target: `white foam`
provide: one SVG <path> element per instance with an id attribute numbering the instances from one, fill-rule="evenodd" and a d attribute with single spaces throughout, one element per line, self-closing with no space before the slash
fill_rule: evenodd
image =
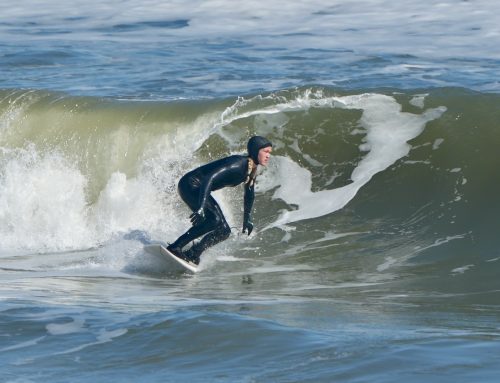
<path id="1" fill-rule="evenodd" d="M 131 230 L 141 229 L 160 239 L 174 238 L 187 228 L 189 223 L 187 210 L 176 192 L 176 184 L 182 173 L 193 166 L 192 155 L 217 127 L 218 114 L 212 113 L 200 117 L 189 125 L 173 131 L 168 131 L 146 146 L 145 152 L 136 161 L 137 173 L 131 177 L 118 170 L 111 171 L 121 166 L 105 163 L 97 169 L 86 169 L 88 175 L 80 169 L 80 165 L 74 158 L 55 149 L 43 151 L 32 143 L 21 149 L 0 148 L 0 254 L 30 252 L 45 253 L 95 248 L 107 242 L 115 236 Z M 87 189 L 89 182 L 103 176 L 108 177 L 103 188 L 97 196 L 92 196 Z M 233 215 L 227 206 L 225 196 L 221 194 L 218 198 L 229 217 Z M 106 260 L 98 260 L 116 264 L 113 256 Z"/>
<path id="2" fill-rule="evenodd" d="M 15 7 L 6 2 L 0 4 L 0 18 L 11 22 L 18 20 L 36 20 L 39 24 L 71 29 L 76 32 L 66 37 L 90 41 L 101 36 L 100 29 L 115 25 L 154 20 L 188 20 L 186 27 L 166 31 L 150 30 L 142 31 L 141 37 L 154 42 L 172 36 L 179 40 L 183 38 L 216 38 L 222 36 L 232 36 L 246 39 L 262 48 L 281 46 L 298 48 L 347 49 L 370 53 L 390 52 L 406 54 L 411 53 L 416 56 L 500 58 L 497 48 L 500 35 L 497 16 L 500 12 L 500 4 L 494 0 L 422 2 L 407 0 L 396 2 L 388 2 L 384 0 L 359 0 L 355 2 L 312 0 L 306 2 L 279 0 L 272 1 L 258 0 L 236 4 L 229 0 L 193 0 L 189 2 L 152 0 L 147 2 L 147 7 L 142 0 L 133 0 L 105 2 L 94 0 L 79 3 L 78 11 L 68 3 L 57 0 L 45 0 L 42 7 L 33 6 L 34 0 L 18 0 Z M 390 70 L 408 71 L 423 66 L 409 58 L 408 64 L 394 67 Z M 133 34 L 119 33 L 112 34 L 108 32 L 105 38 L 121 40 L 138 38 Z M 10 34 L 9 39 L 26 37 Z"/>
<path id="3" fill-rule="evenodd" d="M 249 268 L 246 272 L 250 274 L 258 274 L 279 273 L 291 272 L 302 271 L 309 271 L 316 270 L 316 268 L 305 264 L 288 266 L 284 265 L 267 264 L 259 267 L 253 267 Z"/>
<path id="4" fill-rule="evenodd" d="M 444 141 L 444 139 L 440 138 L 439 138 L 435 140 L 433 144 L 433 150 L 437 150 L 439 147 Z"/>
<path id="5" fill-rule="evenodd" d="M 271 172 L 264 177 L 264 182 L 261 186 L 262 190 L 267 190 L 279 186 L 272 197 L 282 199 L 289 204 L 299 206 L 296 210 L 283 212 L 276 222 L 267 227 L 281 226 L 296 221 L 313 218 L 332 213 L 344 207 L 348 202 L 352 200 L 361 187 L 368 183 L 374 175 L 386 169 L 400 159 L 408 154 L 411 148 L 407 141 L 417 137 L 424 129 L 427 122 L 440 117 L 446 109 L 444 107 L 429 109 L 418 115 L 402 112 L 401 107 L 393 97 L 379 94 L 366 94 L 342 97 L 322 98 L 313 98 L 306 94 L 304 98 L 299 98 L 290 103 L 274 106 L 273 109 L 278 111 L 304 109 L 312 107 L 340 107 L 350 109 L 361 109 L 363 113 L 359 122 L 365 132 L 365 142 L 359 149 L 368 152 L 358 164 L 351 175 L 352 183 L 340 188 L 315 192 L 311 192 L 312 178 L 310 171 L 302 167 L 290 159 L 283 157 L 275 157 L 276 166 L 272 167 Z"/>
<path id="6" fill-rule="evenodd" d="M 46 336 L 42 336 L 34 339 L 16 344 L 11 346 L 5 347 L 0 349 L 0 352 L 3 352 L 15 350 L 23 348 L 30 347 L 36 345 L 41 341 L 46 338 Z"/>
<path id="7" fill-rule="evenodd" d="M 119 337 L 127 333 L 129 331 L 125 328 L 120 328 L 122 329 L 118 329 L 110 331 L 109 331 L 102 329 L 100 332 L 99 336 L 97 337 L 98 343 L 104 343 L 109 342 L 113 339 L 117 337 Z"/>
<path id="8" fill-rule="evenodd" d="M 250 260 L 250 259 L 234 257 L 235 256 L 221 255 L 223 256 L 218 256 L 217 259 L 218 261 L 227 262 L 238 262 Z"/>
<path id="9" fill-rule="evenodd" d="M 467 235 L 467 233 L 463 233 L 465 234 L 460 234 L 452 236 L 449 236 L 435 240 L 432 244 L 423 247 L 419 246 L 415 247 L 416 253 L 419 253 L 434 247 L 437 247 L 455 240 L 464 239 Z"/>
<path id="10" fill-rule="evenodd" d="M 126 232 L 139 227 L 150 230 L 158 225 L 158 220 L 162 217 L 158 212 L 162 206 L 161 196 L 156 188 L 147 179 L 141 178 L 135 178 L 127 179 L 126 175 L 120 172 L 115 172 L 111 176 L 106 186 L 100 194 L 99 198 L 93 209 L 95 216 L 96 230 L 103 238 L 107 238 L 117 232 Z"/>
<path id="11" fill-rule="evenodd" d="M 410 104 L 419 108 L 422 109 L 424 108 L 424 104 L 425 98 L 429 95 L 427 94 L 422 94 L 420 95 L 416 95 L 410 100 Z"/>
<path id="12" fill-rule="evenodd" d="M 80 332 L 84 330 L 83 326 L 85 321 L 79 318 L 75 318 L 71 322 L 63 323 L 51 323 L 46 326 L 47 331 L 52 335 L 63 335 L 75 333 Z"/>
<path id="13" fill-rule="evenodd" d="M 87 212 L 85 193 L 86 180 L 79 170 L 71 164 L 60 154 L 56 152 L 45 154 L 38 153 L 34 146 L 30 146 L 26 149 L 11 150 L 6 154 L 5 165 L 0 171 L 0 224 L 0 248 L 16 248 L 21 247 L 41 250 L 45 249 L 61 249 L 87 246 L 89 235 L 85 223 Z"/>
<path id="14" fill-rule="evenodd" d="M 368 151 L 351 175 L 352 183 L 341 188 L 312 192 L 312 173 L 289 158 L 276 156 L 268 172 L 258 179 L 257 191 L 276 189 L 273 197 L 282 199 L 290 205 L 298 206 L 296 210 L 284 212 L 271 226 L 282 226 L 288 223 L 329 214 L 345 206 L 376 173 L 382 171 L 409 152 L 407 141 L 417 136 L 424 128 L 426 122 L 440 116 L 444 108 L 429 109 L 418 115 L 401 112 L 401 106 L 390 96 L 374 94 L 340 97 L 326 97 L 319 91 L 305 91 L 290 101 L 273 95 L 260 98 L 258 104 L 269 106 L 254 108 L 251 100 L 240 99 L 220 115 L 213 113 L 201 116 L 187 126 L 169 130 L 146 148 L 141 158 L 137 158 L 135 175 L 131 176 L 117 170 L 110 173 L 106 183 L 94 202 L 89 201 L 86 189 L 89 177 L 103 176 L 94 173 L 84 174 L 75 163 L 57 151 L 42 153 L 33 145 L 20 149 L 3 149 L 0 171 L 0 249 L 27 249 L 43 252 L 94 248 L 110 240 L 114 235 L 136 229 L 141 229 L 162 240 L 174 239 L 188 227 L 188 210 L 177 195 L 176 184 L 182 174 L 196 165 L 192 163 L 192 155 L 212 133 L 221 133 L 227 140 L 230 148 L 241 152 L 242 132 L 232 136 L 225 129 L 231 122 L 253 116 L 265 116 L 270 124 L 263 126 L 279 138 L 288 120 L 286 113 L 292 111 L 305 111 L 311 108 L 337 108 L 362 109 L 362 116 L 356 133 L 365 135 L 365 141 L 359 151 Z M 234 207 L 232 194 L 222 191 L 216 195 L 229 221 L 234 221 L 233 216 L 238 216 L 240 206 Z M 109 262 L 116 265 L 115 260 L 110 257 Z M 311 159 L 312 166 L 320 165 Z"/>
<path id="15" fill-rule="evenodd" d="M 399 264 L 401 261 L 400 259 L 396 259 L 392 257 L 386 257 L 385 260 L 385 262 L 377 266 L 377 271 L 381 272 L 387 270 L 395 265 Z"/>
<path id="16" fill-rule="evenodd" d="M 452 270 L 451 271 L 452 274 L 463 274 L 474 266 L 473 264 L 469 264 L 464 266 L 456 268 Z"/>
<path id="17" fill-rule="evenodd" d="M 109 331 L 102 329 L 100 331 L 95 342 L 87 343 L 81 345 L 70 349 L 52 354 L 53 355 L 64 355 L 74 353 L 82 350 L 89 347 L 102 344 L 107 343 L 113 340 L 113 338 L 119 337 L 127 333 L 129 331 L 124 328 L 120 329 Z"/>

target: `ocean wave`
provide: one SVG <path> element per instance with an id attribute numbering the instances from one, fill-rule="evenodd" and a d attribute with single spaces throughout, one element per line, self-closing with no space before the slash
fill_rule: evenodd
<path id="1" fill-rule="evenodd" d="M 359 233 L 340 243 L 361 246 L 360 254 L 378 249 L 368 264 L 374 274 L 366 280 L 378 281 L 377 271 L 386 273 L 412 262 L 424 262 L 436 254 L 447 263 L 447 272 L 471 263 L 465 249 L 475 248 L 479 254 L 492 258 L 495 220 L 498 212 L 496 199 L 495 150 L 499 137 L 494 128 L 497 114 L 498 96 L 450 88 L 379 93 L 348 93 L 326 88 L 305 88 L 288 90 L 232 100 L 159 102 L 137 102 L 72 96 L 41 91 L 2 91 L 0 107 L 1 123 L 0 148 L 0 247 L 5 255 L 16 251 L 41 252 L 68 251 L 98 247 L 131 230 L 140 230 L 164 240 L 175 237 L 186 229 L 188 211 L 176 194 L 176 183 L 182 174 L 196 165 L 233 153 L 244 152 L 246 141 L 253 134 L 265 135 L 274 142 L 273 164 L 259 176 L 255 218 L 258 223 L 256 237 L 268 244 L 258 251 L 265 256 L 286 255 L 291 263 L 298 256 L 311 266 L 313 252 L 325 266 L 332 263 L 331 253 L 353 252 L 335 241 L 321 240 L 330 234 Z M 215 193 L 232 226 L 240 226 L 242 196 L 237 189 Z M 465 275 L 477 272 L 481 267 L 463 269 Z M 458 246 L 464 250 L 454 255 Z"/>

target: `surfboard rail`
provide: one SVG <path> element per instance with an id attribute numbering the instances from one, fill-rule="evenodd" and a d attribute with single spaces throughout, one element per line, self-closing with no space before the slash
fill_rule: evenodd
<path id="1" fill-rule="evenodd" d="M 176 270 L 181 271 L 187 271 L 195 274 L 198 270 L 198 266 L 191 262 L 186 261 L 178 257 L 169 251 L 166 247 L 161 244 L 150 244 L 143 247 L 147 253 L 154 255 L 158 258 L 167 263 L 171 268 L 172 266 L 172 271 Z"/>

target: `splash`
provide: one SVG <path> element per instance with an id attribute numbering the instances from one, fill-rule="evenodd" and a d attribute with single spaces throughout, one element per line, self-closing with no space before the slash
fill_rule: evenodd
<path id="1" fill-rule="evenodd" d="M 152 107 L 137 108 L 124 119 L 122 106 L 109 105 L 104 115 L 97 109 L 90 120 L 86 110 L 70 112 L 63 108 L 61 113 L 66 117 L 64 124 L 56 119 L 59 127 L 55 135 L 51 118 L 36 129 L 22 121 L 35 121 L 38 112 L 21 103 L 23 113 L 9 114 L 10 118 L 2 133 L 2 138 L 10 137 L 0 149 L 0 250 L 26 249 L 38 252 L 84 249 L 97 246 L 124 232 L 139 229 L 163 239 L 174 238 L 187 228 L 186 209 L 176 192 L 176 183 L 183 173 L 207 159 L 214 159 L 230 151 L 241 153 L 249 135 L 255 133 L 268 135 L 276 144 L 276 149 L 289 147 L 309 162 L 314 163 L 314 152 L 301 152 L 290 129 L 294 113 L 306 119 L 310 109 L 355 109 L 363 111 L 356 130 L 366 138 L 358 150 L 366 153 L 351 174 L 352 183 L 337 189 L 312 192 L 312 172 L 286 156 L 274 157 L 275 165 L 260 177 L 258 191 L 274 190 L 273 198 L 282 200 L 297 209 L 285 211 L 269 227 L 283 226 L 289 223 L 329 214 L 343 208 L 372 177 L 409 153 L 411 147 L 407 142 L 421 133 L 427 122 L 439 117 L 446 108 L 427 109 L 420 114 L 404 113 L 394 97 L 378 94 L 366 94 L 340 97 L 326 95 L 320 90 L 296 90 L 248 99 L 241 98 L 221 112 L 218 105 L 187 120 L 173 105 L 167 119 L 155 118 L 148 121 L 142 117 L 155 112 Z M 222 191 L 216 196 L 229 220 L 239 219 L 240 194 Z M 107 125 L 92 130 L 87 127 L 105 115 L 107 119 Z M 216 152 L 200 157 L 195 153 L 214 145 Z M 21 137 L 29 143 L 22 147 L 15 147 Z M 308 125 L 306 134 L 313 135 L 316 127 Z M 78 126 L 78 135 L 71 128 L 75 122 Z M 48 103 L 44 107 L 52 112 L 52 104 Z M 265 119 L 272 125 L 260 124 Z"/>
<path id="2" fill-rule="evenodd" d="M 88 241 L 89 235 L 87 227 L 84 223 L 87 215 L 87 210 L 84 192 L 86 181 L 84 176 L 59 153 L 39 154 L 31 144 L 27 149 L 3 150 L 3 156 L 6 161 L 6 165 L 2 170 L 0 180 L 0 235 L 2 248 L 31 248 L 40 251 L 57 248 L 70 248 L 81 247 Z"/>

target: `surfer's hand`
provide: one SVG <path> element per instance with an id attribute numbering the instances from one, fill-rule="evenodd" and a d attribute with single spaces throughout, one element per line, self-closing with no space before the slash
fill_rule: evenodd
<path id="1" fill-rule="evenodd" d="M 243 233 L 247 232 L 249 236 L 253 230 L 253 223 L 249 220 L 245 220 L 243 224 L 243 229 L 242 233 Z"/>
<path id="2" fill-rule="evenodd" d="M 195 226 L 201 224 L 205 219 L 205 213 L 203 208 L 201 208 L 197 211 L 192 213 L 190 217 L 191 222 L 193 226 Z"/>

